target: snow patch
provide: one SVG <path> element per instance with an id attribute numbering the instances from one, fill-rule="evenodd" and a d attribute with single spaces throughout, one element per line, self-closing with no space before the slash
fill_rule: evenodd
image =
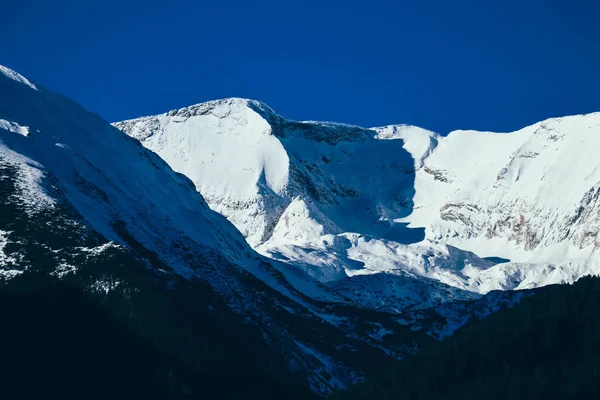
<path id="1" fill-rule="evenodd" d="M 114 290 L 122 284 L 121 282 L 117 280 L 107 279 L 96 280 L 90 287 L 93 291 L 100 292 L 107 294 L 112 291 Z"/>
<path id="2" fill-rule="evenodd" d="M 91 248 L 87 247 L 77 247 L 74 249 L 88 253 L 89 255 L 93 255 L 96 256 L 101 254 L 108 249 L 113 248 L 122 248 L 124 247 L 114 242 L 108 242 L 101 245 L 94 247 Z"/>
<path id="3" fill-rule="evenodd" d="M 22 271 L 9 268 L 16 264 L 18 260 L 14 257 L 6 254 L 4 250 L 6 246 L 9 242 L 8 239 L 11 232 L 7 231 L 0 230 L 0 275 L 5 279 L 9 279 L 23 272 Z"/>
<path id="4" fill-rule="evenodd" d="M 63 262 L 61 262 L 51 274 L 57 276 L 58 278 L 62 278 L 70 273 L 74 273 L 77 271 L 77 267 Z"/>
<path id="5" fill-rule="evenodd" d="M 10 132 L 16 133 L 26 137 L 29 135 L 29 127 L 25 126 L 22 126 L 14 122 L 9 121 L 2 119 L 0 119 L 0 129 L 2 129 L 6 130 Z"/>

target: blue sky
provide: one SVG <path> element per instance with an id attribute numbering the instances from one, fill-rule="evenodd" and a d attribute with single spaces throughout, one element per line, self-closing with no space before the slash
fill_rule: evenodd
<path id="1" fill-rule="evenodd" d="M 111 121 L 158 113 L 212 99 L 234 96 L 263 100 L 286 118 L 336 121 L 371 126 L 398 123 L 416 124 L 442 133 L 455 129 L 510 131 L 549 117 L 600 111 L 600 4 L 595 0 L 448 1 L 442 0 L 402 1 L 205 1 L 129 1 L 3 0 L 0 16 L 0 63 L 68 96 Z"/>

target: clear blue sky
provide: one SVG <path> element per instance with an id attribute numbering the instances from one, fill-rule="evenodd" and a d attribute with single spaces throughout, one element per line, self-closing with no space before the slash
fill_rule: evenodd
<path id="1" fill-rule="evenodd" d="M 233 96 L 263 100 L 286 118 L 336 121 L 369 126 L 397 123 L 411 123 L 444 133 L 454 129 L 512 130 L 548 117 L 600 111 L 600 3 L 596 0 L 528 0 L 316 1 L 220 1 L 192 1 L 0 0 L 0 62 L 51 88 L 63 93 L 111 121 L 162 112 L 207 100 Z"/>

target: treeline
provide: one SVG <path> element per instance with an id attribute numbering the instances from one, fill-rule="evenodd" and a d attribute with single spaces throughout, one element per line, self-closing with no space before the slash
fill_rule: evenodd
<path id="1" fill-rule="evenodd" d="M 537 293 L 524 299 L 516 306 L 498 312 L 487 318 L 469 324 L 451 337 L 417 355 L 408 357 L 401 361 L 398 366 L 334 396 L 338 400 L 365 400 L 408 399 L 412 400 L 525 399 L 600 399 L 600 278 L 586 276 L 572 285 L 554 285 L 539 289 Z"/>

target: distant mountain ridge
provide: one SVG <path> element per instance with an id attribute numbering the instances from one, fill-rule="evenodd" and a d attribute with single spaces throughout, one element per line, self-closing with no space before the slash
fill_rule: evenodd
<path id="1" fill-rule="evenodd" d="M 594 154 L 600 143 L 600 113 L 552 119 L 506 134 L 456 130 L 445 137 L 418 127 L 395 125 L 368 129 L 344 124 L 288 121 L 258 101 L 234 98 L 209 102 L 163 114 L 113 124 L 133 137 L 192 180 L 211 208 L 229 218 L 258 252 L 290 264 L 323 283 L 341 286 L 355 275 L 404 272 L 432 279 L 468 292 L 482 294 L 492 290 L 532 288 L 552 283 L 571 282 L 581 276 L 598 272 L 597 236 L 600 225 L 597 200 L 600 184 L 600 165 Z M 351 284 L 357 301 L 370 296 L 368 287 Z"/>

